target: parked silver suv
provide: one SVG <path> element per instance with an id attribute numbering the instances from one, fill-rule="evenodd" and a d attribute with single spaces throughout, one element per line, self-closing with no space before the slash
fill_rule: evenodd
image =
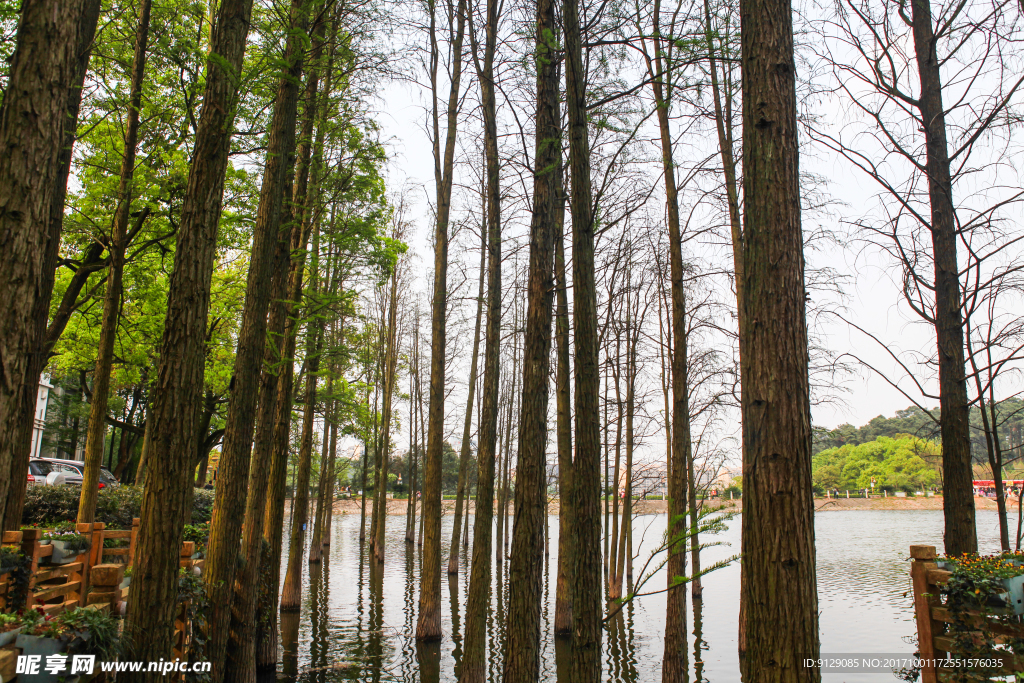
<path id="1" fill-rule="evenodd" d="M 32 462 L 45 463 L 53 470 L 63 475 L 66 483 L 77 486 L 81 486 L 84 478 L 85 463 L 81 461 L 46 458 L 42 458 Z M 119 483 L 112 473 L 104 467 L 100 469 L 98 489 L 119 487 Z"/>
<path id="2" fill-rule="evenodd" d="M 29 463 L 29 468 L 27 476 L 27 486 L 48 486 L 63 485 L 66 481 L 65 475 L 53 467 L 51 463 L 41 459 L 31 459 Z"/>

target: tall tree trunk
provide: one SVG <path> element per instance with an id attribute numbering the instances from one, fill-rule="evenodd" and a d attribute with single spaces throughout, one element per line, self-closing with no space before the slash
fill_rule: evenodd
<path id="1" fill-rule="evenodd" d="M 92 36 L 98 14 L 89 0 L 38 0 L 22 3 L 15 50 L 8 71 L 7 86 L 0 109 L 0 211 L 0 288 L 4 293 L 0 310 L 0 510 L 7 516 L 7 500 L 12 489 L 20 497 L 26 479 L 11 480 L 13 461 L 23 461 L 26 470 L 33 423 L 25 408 L 37 395 L 38 374 L 46 363 L 42 357 L 33 362 L 45 330 L 45 312 L 49 310 L 59 238 L 55 220 L 64 208 L 55 204 L 66 184 L 63 159 L 69 131 L 74 132 L 76 120 L 69 116 L 83 62 L 80 58 L 82 36 Z M 21 519 L 13 520 L 18 510 L 12 510 L 10 523 L 0 519 L 0 528 L 17 528 Z"/>
<path id="2" fill-rule="evenodd" d="M 138 588 L 128 608 L 127 623 L 137 657 L 151 661 L 169 658 L 176 610 L 178 563 L 185 507 L 191 496 L 192 455 L 195 451 L 195 409 L 202 389 L 205 366 L 206 323 L 219 218 L 240 72 L 251 12 L 251 0 L 221 0 L 213 40 L 213 47 L 207 63 L 205 94 L 178 231 L 174 267 L 170 280 L 157 381 L 154 387 L 149 419 L 153 422 L 148 484 L 143 495 L 140 530 L 134 563 Z M 130 681 L 155 681 L 163 677 L 157 673 L 143 672 L 128 675 Z"/>
<path id="3" fill-rule="evenodd" d="M 728 206 L 733 257 L 734 279 L 737 304 L 737 327 L 741 340 L 745 326 L 744 291 L 744 281 L 743 260 L 744 244 L 734 149 L 733 122 L 733 102 L 729 86 L 731 82 L 726 71 L 724 94 L 718 76 L 718 52 L 716 48 L 716 36 L 720 32 L 713 26 L 709 0 L 704 0 L 705 35 L 708 51 L 710 76 L 718 139 Z M 740 605 L 738 623 L 738 650 L 742 658 L 746 648 L 746 638 L 744 600 L 745 568 L 741 562 L 740 571 Z M 727 61 L 722 66 L 727 69 Z"/>
<path id="4" fill-rule="evenodd" d="M 316 104 L 316 90 L 307 78 L 303 109 L 304 113 L 302 132 L 296 151 L 294 185 L 286 188 L 281 224 L 285 226 L 292 225 L 290 249 L 292 256 L 289 268 L 281 360 L 283 367 L 278 381 L 272 448 L 263 525 L 263 536 L 270 548 L 261 569 L 269 586 L 259 596 L 260 600 L 256 606 L 256 669 L 276 668 L 278 647 L 278 619 L 277 598 L 279 590 L 288 451 L 293 399 L 294 361 L 299 323 L 298 308 L 302 291 L 308 241 L 316 218 L 314 210 L 320 200 L 324 161 L 324 138 L 329 108 L 329 97 Z M 334 45 L 339 23 L 336 17 L 332 22 L 332 47 L 325 72 L 326 80 L 325 92 L 330 94 Z"/>
<path id="5" fill-rule="evenodd" d="M 291 529 L 287 569 L 281 594 L 280 610 L 284 612 L 300 610 L 302 587 L 302 571 L 308 513 L 308 502 L 312 449 L 313 425 L 315 419 L 316 393 L 320 358 L 323 344 L 323 335 L 313 316 L 317 295 L 319 272 L 319 225 L 314 229 L 312 247 L 312 258 L 310 270 L 309 313 L 306 332 L 306 374 L 304 392 L 304 414 L 297 466 L 293 487 L 293 507 L 291 517 Z"/>
<path id="6" fill-rule="evenodd" d="M 333 490 L 337 444 L 337 430 L 334 418 L 336 409 L 336 402 L 331 399 L 330 419 L 325 418 L 323 455 L 321 459 L 321 468 L 316 511 L 314 519 L 314 529 L 310 547 L 309 563 L 321 563 L 324 553 L 323 548 L 328 544 L 328 521 L 330 517 L 330 509 L 333 504 Z M 328 380 L 329 388 L 333 377 Z M 330 396 L 330 387 L 327 394 Z"/>
<path id="7" fill-rule="evenodd" d="M 659 124 L 667 202 L 670 246 L 669 271 L 671 298 L 671 332 L 672 338 L 671 361 L 671 421 L 672 437 L 670 471 L 668 483 L 669 547 L 667 564 L 669 588 L 666 597 L 666 628 L 662 672 L 662 683 L 682 683 L 687 677 L 686 585 L 676 583 L 675 578 L 686 574 L 686 547 L 683 538 L 686 527 L 688 463 L 692 449 L 688 401 L 686 318 L 685 290 L 683 280 L 682 240 L 669 114 L 669 102 L 666 95 L 666 70 L 659 45 L 654 64 L 647 66 L 653 75 L 652 83 Z M 659 32 L 660 1 L 655 3 L 655 34 Z"/>
<path id="8" fill-rule="evenodd" d="M 558 31 L 554 0 L 539 0 L 536 12 L 535 52 L 537 97 L 532 219 L 530 233 L 530 254 L 524 351 L 522 405 L 520 415 L 520 451 L 516 471 L 514 526 L 509 576 L 509 613 L 504 681 L 508 683 L 534 683 L 539 679 L 541 606 L 544 590 L 544 530 L 546 519 L 548 381 L 551 349 L 554 232 L 557 226 L 558 205 L 561 201 L 558 159 L 561 153 L 558 63 Z"/>
<path id="9" fill-rule="evenodd" d="M 935 308 L 934 312 L 939 370 L 940 426 L 943 450 L 943 506 L 945 522 L 944 541 L 947 554 L 954 555 L 978 552 L 970 447 L 969 403 L 967 397 L 964 350 L 965 345 L 957 251 L 958 232 L 955 206 L 953 201 L 940 68 L 929 0 L 912 0 L 912 25 L 920 84 L 920 94 L 917 102 L 925 135 L 926 163 L 925 167 L 931 210 L 931 231 L 934 268 Z"/>
<path id="10" fill-rule="evenodd" d="M 451 81 L 446 113 L 446 136 L 442 160 L 440 152 L 440 137 L 437 107 L 437 50 L 433 2 L 431 6 L 431 79 L 434 107 L 433 119 L 436 198 L 434 285 L 432 309 L 431 363 L 427 439 L 423 500 L 424 538 L 417 639 L 421 641 L 435 641 L 441 639 L 441 467 L 444 419 L 444 405 L 448 245 L 448 234 L 460 92 L 467 7 L 466 0 L 458 0 L 455 19 L 457 25 L 451 54 L 453 59 Z"/>
<path id="11" fill-rule="evenodd" d="M 412 447 L 412 457 L 409 492 L 409 501 L 406 534 L 406 543 L 414 543 L 416 539 L 416 529 L 419 477 L 419 462 L 422 451 L 422 431 L 419 416 L 421 412 L 422 394 L 420 387 L 419 320 L 420 322 L 418 307 L 415 316 L 416 323 L 413 331 L 412 372 L 410 379 L 410 424 L 413 432 Z"/>
<path id="12" fill-rule="evenodd" d="M 321 562 L 323 553 L 324 509 L 326 504 L 325 497 L 331 474 L 330 470 L 333 465 L 333 460 L 330 454 L 330 422 L 333 410 L 325 407 L 325 413 L 322 449 L 319 474 L 313 520 L 313 531 L 310 544 L 308 563 L 312 564 Z M 333 375 L 328 378 L 327 394 L 330 395 Z"/>
<path id="13" fill-rule="evenodd" d="M 600 426 L 598 422 L 600 372 L 598 362 L 597 304 L 594 257 L 594 230 L 586 92 L 586 76 L 582 54 L 582 37 L 579 14 L 579 0 L 563 0 L 563 10 L 571 187 L 571 210 L 573 229 L 574 339 L 576 449 L 573 470 L 574 490 L 575 584 L 573 594 L 573 637 L 571 653 L 571 678 L 576 683 L 598 683 L 601 672 L 602 612 L 600 538 Z"/>
<path id="14" fill-rule="evenodd" d="M 742 590 L 746 625 L 745 677 L 759 681 L 820 681 L 820 669 L 802 666 L 800 658 L 819 656 L 818 604 L 816 588 L 810 414 L 803 247 L 800 214 L 799 160 L 792 11 L 789 0 L 741 0 L 741 31 L 744 187 L 744 297 L 741 303 L 746 322 L 741 335 L 742 419 L 744 467 L 742 533 L 745 579 Z"/>
<path id="15" fill-rule="evenodd" d="M 560 154 L 558 159 L 559 201 L 556 223 L 555 237 L 556 337 L 556 425 L 559 474 L 559 514 L 558 547 L 554 631 L 556 635 L 571 636 L 572 628 L 571 578 L 574 541 L 571 528 L 573 516 L 572 509 L 573 492 L 572 481 L 573 458 L 572 453 L 572 416 L 570 382 L 569 310 L 568 305 L 564 235 L 565 196 L 562 181 L 562 163 Z"/>
<path id="16" fill-rule="evenodd" d="M 209 633 L 206 655 L 212 666 L 211 676 L 214 683 L 223 680 L 237 563 L 246 504 L 258 389 L 267 336 L 267 321 L 286 178 L 295 149 L 296 122 L 309 12 L 306 0 L 292 0 L 290 15 L 284 28 L 288 38 L 274 102 L 263 178 L 253 235 L 253 243 L 244 304 L 231 383 L 223 446 L 219 462 L 215 504 L 217 512 L 210 525 L 209 550 L 204 576 L 210 600 Z M 318 72 L 314 70 L 308 79 L 315 93 Z"/>
<path id="17" fill-rule="evenodd" d="M 399 293 L 398 278 L 398 266 L 396 265 L 391 277 L 391 291 L 389 296 L 386 347 L 384 358 L 384 389 L 381 432 L 380 471 L 376 495 L 378 510 L 375 541 L 373 545 L 373 557 L 378 564 L 384 563 L 385 537 L 387 514 L 387 487 L 391 446 L 392 401 L 396 379 L 398 323 L 397 314 Z"/>
<path id="18" fill-rule="evenodd" d="M 242 529 L 242 553 L 245 561 L 237 571 L 231 626 L 224 670 L 224 681 L 232 683 L 254 683 L 256 676 L 255 640 L 256 603 L 260 572 L 269 569 L 262 566 L 263 555 L 271 553 L 269 544 L 264 541 L 264 519 L 273 458 L 274 438 L 279 397 L 279 376 L 290 372 L 290 358 L 286 355 L 284 339 L 291 239 L 291 228 L 283 220 L 278 232 L 271 288 L 271 302 L 267 325 L 269 342 L 264 351 L 264 366 L 259 389 L 258 410 L 244 521 Z M 301 226 L 295 226 L 295 233 L 301 232 Z"/>
<path id="19" fill-rule="evenodd" d="M 120 307 L 127 234 L 132 198 L 132 181 L 134 172 L 151 8 L 151 0 L 142 0 L 138 13 L 123 154 L 119 177 L 118 198 L 110 239 L 110 259 L 94 375 L 86 442 L 84 471 L 77 520 L 83 523 L 94 521 L 100 469 L 102 464 L 102 451 L 105 434 L 114 348 Z"/>
<path id="20" fill-rule="evenodd" d="M 49 328 L 50 306 L 63 224 L 65 199 L 74 143 L 77 139 L 77 126 L 84 82 L 86 76 L 101 5 L 101 0 L 83 0 L 81 18 L 77 26 L 75 57 L 67 97 L 64 137 L 57 159 L 57 171 L 51 203 L 38 294 L 31 313 L 37 345 L 30 355 L 20 393 L 20 413 L 13 438 L 10 481 L 16 483 L 9 488 L 3 530 L 16 530 L 20 528 L 27 486 L 19 485 L 26 480 L 32 444 L 39 377 L 47 364 L 53 343 L 65 327 L 70 313 L 62 319 L 60 308 Z M 76 416 L 70 458 L 76 458 L 78 440 L 78 417 Z M 0 431 L 0 458 L 6 457 L 3 437 Z M 103 248 L 97 245 L 90 253 L 101 253 Z M 67 290 L 72 290 L 76 280 L 74 276 Z"/>
<path id="21" fill-rule="evenodd" d="M 611 478 L 607 485 L 612 505 L 612 516 L 605 535 L 606 539 L 610 538 L 609 551 L 606 555 L 605 563 L 607 578 L 607 596 L 609 600 L 616 600 L 621 597 L 621 576 L 618 572 L 619 516 L 620 509 L 619 500 L 619 481 L 622 463 L 622 432 L 624 420 L 624 404 L 622 400 L 620 388 L 621 366 L 621 324 L 616 323 L 617 332 L 614 358 L 607 357 L 610 374 L 610 379 L 614 381 L 616 411 L 615 458 Z M 610 297 L 609 311 L 610 315 L 614 298 Z"/>
<path id="22" fill-rule="evenodd" d="M 371 557 L 375 556 L 375 548 L 377 540 L 377 527 L 380 519 L 381 487 L 381 472 L 384 463 L 381 456 L 382 450 L 382 435 L 379 405 L 382 393 L 382 385 L 386 371 L 387 354 L 386 347 L 387 343 L 386 300 L 381 311 L 381 320 L 378 329 L 373 375 L 370 382 L 373 386 L 374 399 L 371 414 L 373 430 L 373 448 L 374 462 L 373 485 L 374 495 L 371 513 L 370 540 L 368 546 Z"/>
<path id="23" fill-rule="evenodd" d="M 625 376 L 626 386 L 625 409 L 625 459 L 623 471 L 624 478 L 621 529 L 619 535 L 619 542 L 616 573 L 619 593 L 617 597 L 621 597 L 621 587 L 623 579 L 627 574 L 631 578 L 632 554 L 631 535 L 632 513 L 632 474 L 634 443 L 635 385 L 636 375 L 636 357 L 639 332 L 642 321 L 631 315 L 626 325 L 627 339 Z M 627 290 L 626 312 L 631 313 L 631 298 L 639 295 Z"/>
<path id="24" fill-rule="evenodd" d="M 331 544 L 331 538 L 337 476 L 337 447 L 338 425 L 335 421 L 331 426 L 331 442 L 330 451 L 331 455 L 330 472 L 327 489 L 325 495 L 325 506 L 321 546 L 326 549 L 321 552 L 329 555 L 329 548 Z"/>
<path id="25" fill-rule="evenodd" d="M 448 575 L 458 574 L 459 545 L 464 509 L 468 520 L 468 488 L 467 484 L 472 422 L 472 412 L 475 398 L 484 292 L 487 234 L 486 226 L 481 226 L 481 253 L 477 305 L 470 371 L 468 379 L 468 392 L 462 442 L 461 446 L 454 521 L 447 570 Z"/>

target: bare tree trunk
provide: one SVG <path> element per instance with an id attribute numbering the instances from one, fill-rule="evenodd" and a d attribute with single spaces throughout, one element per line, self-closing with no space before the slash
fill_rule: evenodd
<path id="1" fill-rule="evenodd" d="M 397 313 L 399 292 L 397 264 L 391 278 L 391 290 L 389 299 L 386 341 L 387 346 L 384 358 L 384 388 L 381 443 L 382 445 L 379 457 L 380 473 L 376 494 L 378 509 L 375 542 L 373 546 L 373 557 L 379 564 L 383 564 L 387 513 L 387 486 L 391 445 L 392 399 L 397 372 Z"/>
<path id="2" fill-rule="evenodd" d="M 572 506 L 573 495 L 572 416 L 570 384 L 569 310 L 568 305 L 564 240 L 564 224 L 565 202 L 564 190 L 561 186 L 562 166 L 560 153 L 558 160 L 559 199 L 555 235 L 556 339 L 556 420 L 559 479 L 559 527 L 554 629 L 556 635 L 569 636 L 572 631 L 572 607 L 571 584 L 574 539 L 571 528 L 573 519 Z"/>
<path id="3" fill-rule="evenodd" d="M 947 554 L 954 555 L 978 552 L 970 447 L 969 405 L 966 387 L 964 348 L 965 344 L 957 250 L 958 231 L 952 191 L 940 68 L 929 0 L 911 0 L 912 24 L 921 89 L 917 104 L 925 134 L 926 166 L 931 213 L 930 227 L 935 273 L 935 306 L 934 315 L 938 354 L 943 475 L 944 540 Z"/>
<path id="4" fill-rule="evenodd" d="M 686 524 L 688 465 L 692 450 L 688 398 L 686 319 L 686 305 L 683 278 L 682 241 L 669 115 L 669 104 L 665 85 L 671 87 L 659 44 L 653 64 L 648 63 L 657 110 L 665 180 L 669 230 L 669 272 L 671 295 L 671 336 L 672 340 L 671 363 L 671 455 L 668 487 L 669 547 L 667 564 L 669 587 L 666 597 L 666 628 L 662 675 L 662 683 L 683 683 L 687 675 L 686 595 L 684 585 L 675 583 L 675 578 L 686 574 L 686 549 L 684 539 Z M 655 34 L 660 32 L 660 2 L 656 1 L 654 10 Z"/>
<path id="5" fill-rule="evenodd" d="M 446 113 L 446 133 L 443 161 L 440 152 L 440 138 L 437 107 L 437 50 L 434 6 L 431 2 L 431 79 L 434 107 L 433 115 L 436 198 L 434 285 L 432 308 L 431 364 L 429 396 L 428 423 L 423 502 L 424 529 L 420 600 L 416 638 L 421 641 L 435 641 L 441 639 L 441 471 L 444 413 L 448 244 L 448 233 L 462 68 L 462 57 L 467 11 L 466 0 L 459 0 L 455 11 L 457 27 L 452 48 L 452 74 Z"/>
<path id="6" fill-rule="evenodd" d="M 333 431 L 334 407 L 331 399 L 331 407 L 325 411 L 325 415 L 320 473 L 317 491 L 317 497 L 314 515 L 314 524 L 308 561 L 310 564 L 322 562 L 323 554 L 326 510 L 328 503 L 328 490 L 333 476 L 334 460 L 334 455 L 336 448 L 336 435 L 332 437 Z M 333 377 L 333 373 L 328 379 L 327 395 L 330 396 Z"/>
<path id="7" fill-rule="evenodd" d="M 102 319 L 95 368 L 86 443 L 84 471 L 77 520 L 82 523 L 94 521 L 100 468 L 102 464 L 102 452 L 105 433 L 114 348 L 120 307 L 127 232 L 130 217 L 132 186 L 138 138 L 142 91 L 147 49 L 151 8 L 151 0 L 142 0 L 138 15 L 124 145 L 118 189 L 118 202 L 115 213 L 110 242 L 111 255 L 104 299 Z"/>
<path id="8" fill-rule="evenodd" d="M 170 280 L 159 367 L 148 420 L 153 420 L 148 484 L 143 495 L 140 532 L 134 562 L 137 590 L 129 604 L 126 627 L 132 635 L 135 655 L 150 661 L 169 658 L 177 603 L 177 579 L 184 510 L 191 497 L 192 463 L 196 436 L 194 421 L 204 378 L 206 325 L 216 241 L 238 84 L 252 6 L 251 0 L 221 0 L 211 53 L 207 63 L 205 92 L 194 149 L 194 158 L 181 211 L 173 270 Z M 127 676 L 130 681 L 156 681 L 163 678 L 159 673 L 143 672 Z"/>
<path id="9" fill-rule="evenodd" d="M 0 109 L 0 212 L 0 289 L 4 292 L 0 317 L 0 468 L 0 510 L 7 517 L 9 495 L 22 499 L 29 454 L 38 377 L 46 360 L 38 354 L 45 330 L 56 261 L 67 176 L 65 169 L 70 160 L 69 132 L 74 135 L 81 84 L 89 51 L 82 51 L 84 36 L 90 48 L 99 9 L 89 0 L 39 0 L 22 3 L 15 50 L 8 70 L 7 86 Z M 19 528 L 21 505 L 16 503 L 6 523 L 0 518 L 0 528 Z M 21 479 L 11 479 L 12 471 Z"/>
<path id="10" fill-rule="evenodd" d="M 416 420 L 416 403 L 418 399 L 415 387 L 415 380 L 418 375 L 418 340 L 418 327 L 419 321 L 417 315 L 413 347 L 410 354 L 409 401 L 409 425 L 410 433 L 408 498 L 406 514 L 406 528 L 405 537 L 406 543 L 415 543 L 415 525 L 417 501 L 418 460 L 419 450 L 418 424 Z"/>
<path id="11" fill-rule="evenodd" d="M 458 573 L 459 546 L 464 507 L 468 510 L 468 497 L 467 485 L 472 421 L 472 413 L 475 396 L 478 362 L 486 267 L 486 253 L 487 233 L 486 226 L 481 226 L 481 258 L 473 348 L 468 384 L 468 392 L 462 442 L 460 449 L 460 459 L 454 522 L 447 571 L 449 575 Z"/>
<path id="12" fill-rule="evenodd" d="M 728 205 L 733 256 L 734 279 L 737 304 L 737 326 L 741 340 L 745 324 L 743 299 L 745 280 L 743 266 L 744 241 L 739 199 L 733 132 L 733 110 L 731 94 L 728 87 L 730 82 L 726 73 L 724 96 L 718 76 L 718 60 L 715 37 L 718 32 L 712 23 L 709 0 L 704 0 L 705 34 L 708 50 L 710 76 L 720 154 L 722 161 L 723 177 Z M 746 626 L 744 603 L 745 568 L 741 562 L 740 571 L 740 606 L 738 622 L 738 650 L 742 657 L 746 649 Z"/>
<path id="13" fill-rule="evenodd" d="M 632 577 L 632 553 L 631 536 L 632 514 L 632 475 L 634 444 L 634 433 L 636 365 L 637 348 L 642 319 L 633 315 L 636 299 L 640 295 L 631 288 L 627 290 L 626 310 L 627 314 L 626 334 L 627 338 L 625 378 L 626 386 L 625 409 L 625 460 L 623 474 L 625 479 L 623 496 L 621 530 L 619 536 L 619 547 L 617 553 L 617 567 L 616 572 L 619 593 L 617 597 L 621 597 L 621 587 L 624 576 Z"/>
<path id="14" fill-rule="evenodd" d="M 330 468 L 330 474 L 324 500 L 325 504 L 322 539 L 321 543 L 324 555 L 329 555 L 329 548 L 331 544 L 331 539 L 334 507 L 337 477 L 337 438 L 338 426 L 336 422 L 331 425 Z"/>
<path id="15" fill-rule="evenodd" d="M 313 425 L 315 417 L 316 391 L 320 360 L 323 344 L 323 334 L 311 317 L 306 330 L 306 373 L 303 423 L 293 493 L 293 508 L 291 518 L 291 537 L 289 547 L 288 564 L 281 595 L 280 611 L 299 611 L 301 602 L 303 558 L 307 523 L 309 486 L 311 467 Z M 314 228 L 312 248 L 312 259 L 310 271 L 310 308 L 315 305 L 318 287 L 319 271 L 320 230 L 318 225 Z"/>
<path id="16" fill-rule="evenodd" d="M 606 381 L 610 379 L 614 381 L 616 412 L 615 457 L 609 486 L 612 511 L 610 523 L 606 522 L 607 527 L 606 536 L 609 550 L 606 555 L 607 595 L 608 600 L 616 600 L 621 597 L 622 582 L 621 575 L 618 571 L 619 519 L 619 481 L 622 451 L 622 431 L 624 419 L 624 407 L 620 391 L 621 359 L 620 347 L 621 339 L 621 325 L 616 322 L 616 339 L 614 359 L 607 357 L 610 376 Z M 609 312 L 611 316 L 614 297 L 610 297 Z"/>
<path id="17" fill-rule="evenodd" d="M 501 330 L 501 242 L 500 179 L 494 74 L 493 66 L 497 42 L 499 0 L 487 0 L 483 62 L 477 62 L 484 130 L 484 148 L 486 165 L 487 295 L 483 382 L 477 458 L 478 472 L 471 573 L 467 599 L 465 650 L 459 679 L 461 683 L 484 683 L 487 679 L 487 616 L 490 605 L 493 508 L 494 502 L 495 456 L 497 441 Z M 472 29 L 473 55 L 480 54 Z"/>
<path id="18" fill-rule="evenodd" d="M 745 573 L 743 589 L 747 644 L 745 657 L 746 679 L 761 681 L 820 681 L 820 669 L 802 666 L 800 658 L 819 656 L 818 604 L 816 588 L 813 504 L 811 474 L 811 438 L 803 247 L 800 214 L 800 188 L 792 14 L 789 0 L 741 0 L 742 15 L 744 208 L 744 298 L 742 302 L 746 322 L 741 335 L 742 416 L 744 464 L 742 534 Z"/>
<path id="19" fill-rule="evenodd" d="M 571 679 L 576 683 L 596 683 L 600 680 L 602 628 L 600 533 L 600 469 L 599 383 L 596 285 L 594 259 L 594 228 L 590 174 L 590 154 L 586 102 L 586 76 L 582 54 L 582 38 L 578 0 L 563 0 L 563 10 L 571 186 L 571 209 L 573 229 L 573 258 L 575 357 L 575 394 L 576 450 L 573 469 L 574 489 L 575 584 L 573 594 L 573 629 Z"/>
<path id="20" fill-rule="evenodd" d="M 503 680 L 507 683 L 533 683 L 538 680 L 540 669 L 540 623 L 543 592 L 544 544 L 546 517 L 548 380 L 551 350 L 554 233 L 561 196 L 557 162 L 561 152 L 557 26 L 554 0 L 539 0 L 536 15 L 535 52 L 537 95 L 535 152 L 526 327 L 524 349 L 522 406 L 520 416 L 520 451 L 516 471 L 514 527 L 509 577 L 510 591 L 506 657 Z"/>

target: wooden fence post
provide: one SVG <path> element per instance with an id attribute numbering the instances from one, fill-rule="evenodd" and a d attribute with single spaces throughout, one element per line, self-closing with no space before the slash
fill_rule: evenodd
<path id="1" fill-rule="evenodd" d="M 919 655 L 924 664 L 921 669 L 921 683 L 937 683 L 937 674 L 933 662 L 937 655 L 934 645 L 934 637 L 941 624 L 933 619 L 932 607 L 941 603 L 939 597 L 935 592 L 935 587 L 929 584 L 927 574 L 929 569 L 935 569 L 936 550 L 934 546 L 914 545 L 909 548 L 912 560 L 911 567 L 912 586 L 918 635 L 918 645 Z"/>
<path id="2" fill-rule="evenodd" d="M 29 572 L 31 577 L 29 589 L 26 594 L 25 609 L 32 608 L 35 604 L 34 594 L 31 588 L 38 570 L 40 555 L 40 547 L 39 543 L 42 533 L 42 529 L 25 529 L 22 533 L 22 552 L 30 559 Z"/>
<path id="3" fill-rule="evenodd" d="M 128 559 L 127 560 L 128 565 L 134 565 L 134 557 L 137 544 L 137 539 L 140 526 L 140 518 L 133 518 L 132 525 Z"/>

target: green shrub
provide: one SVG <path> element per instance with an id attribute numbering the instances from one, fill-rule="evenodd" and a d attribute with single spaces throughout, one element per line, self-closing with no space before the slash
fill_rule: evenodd
<path id="1" fill-rule="evenodd" d="M 57 521 L 76 520 L 80 495 L 80 487 L 65 485 L 61 486 L 35 486 L 27 489 L 22 521 L 22 525 L 40 525 Z M 107 528 L 124 530 L 131 529 L 133 519 L 140 516 L 142 500 L 142 487 L 123 485 L 98 490 L 95 521 L 105 523 Z M 195 489 L 192 523 L 197 524 L 210 521 L 214 498 L 214 490 Z"/>
<path id="2" fill-rule="evenodd" d="M 211 522 L 215 496 L 215 491 L 206 489 L 194 489 L 194 494 L 193 507 L 191 521 L 192 524 L 201 524 Z"/>

